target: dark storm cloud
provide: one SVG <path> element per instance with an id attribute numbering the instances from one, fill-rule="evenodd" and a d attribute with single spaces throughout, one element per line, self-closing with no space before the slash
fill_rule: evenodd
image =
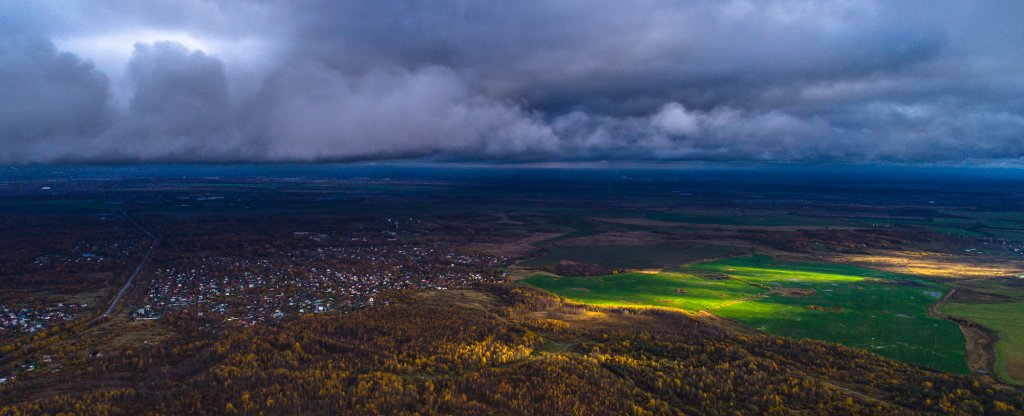
<path id="1" fill-rule="evenodd" d="M 127 67 L 127 76 L 133 91 L 127 112 L 122 121 L 104 140 L 117 143 L 116 148 L 123 156 L 143 159 L 165 157 L 177 159 L 214 159 L 233 156 L 239 151 L 240 144 L 235 140 L 232 104 L 229 97 L 224 66 L 221 61 L 200 51 L 190 51 L 181 44 L 172 42 L 159 42 L 153 45 L 137 44 Z"/>
<path id="2" fill-rule="evenodd" d="M 321 57 L 337 67 L 357 71 L 385 64 L 403 66 L 442 65 L 455 68 L 490 94 L 504 98 L 527 99 L 533 107 L 548 111 L 562 111 L 567 107 L 582 106 L 609 113 L 650 111 L 671 100 L 710 107 L 728 100 L 748 100 L 767 86 L 854 77 L 881 71 L 897 71 L 937 56 L 946 35 L 927 24 L 911 25 L 885 10 L 834 3 L 798 2 L 758 3 L 707 1 L 685 2 L 539 2 L 529 4 L 482 2 L 456 2 L 441 4 L 406 2 L 381 6 L 370 3 L 328 2 L 309 8 L 329 13 L 305 13 L 301 34 L 306 41 L 298 45 L 298 52 Z"/>
<path id="3" fill-rule="evenodd" d="M 91 140 L 108 128 L 109 116 L 108 107 L 109 89 L 107 77 L 71 53 L 59 53 L 49 40 L 0 39 L 0 145 L 0 162 L 13 163 L 21 161 L 56 158 L 70 153 L 86 151 Z"/>
<path id="4" fill-rule="evenodd" d="M 29 42 L 2 47 L 3 71 L 37 78 L 1 92 L 0 106 L 8 110 L 0 123 L 6 161 L 93 160 L 323 160 L 410 157 L 493 160 L 691 159 L 953 161 L 1024 158 L 1024 30 L 1019 23 L 1024 2 L 722 1 L 347 2 L 223 1 L 15 3 L 0 13 L 1 32 L 17 38 L 51 38 L 68 52 L 49 49 L 29 60 Z M 63 75 L 42 75 L 59 60 L 67 67 Z M 105 76 L 83 59 L 93 59 Z"/>
<path id="5" fill-rule="evenodd" d="M 558 139 L 542 120 L 520 108 L 473 94 L 453 71 L 444 67 L 426 67 L 413 71 L 398 69 L 375 70 L 351 76 L 317 63 L 294 64 L 271 78 L 262 94 L 254 135 L 262 133 L 268 156 L 276 158 L 310 160 L 340 158 L 423 156 L 444 153 L 457 157 L 494 157 L 555 154 Z"/>

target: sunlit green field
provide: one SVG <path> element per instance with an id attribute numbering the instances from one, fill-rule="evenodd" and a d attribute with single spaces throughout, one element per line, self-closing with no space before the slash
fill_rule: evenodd
<path id="1" fill-rule="evenodd" d="M 656 306 L 669 307 L 692 311 L 706 310 L 719 307 L 730 302 L 750 296 L 767 293 L 764 289 L 735 280 L 712 280 L 688 274 L 676 273 L 663 273 L 659 274 L 623 274 L 595 277 L 582 277 L 534 276 L 524 281 L 530 284 L 572 299 L 589 304 L 609 306 Z"/>
<path id="2" fill-rule="evenodd" d="M 825 340 L 867 349 L 891 358 L 953 372 L 966 372 L 963 337 L 955 323 L 929 317 L 928 307 L 942 297 L 947 288 L 940 284 L 910 277 L 849 266 L 821 264 L 775 264 L 769 256 L 754 256 L 694 264 L 681 273 L 629 274 L 598 277 L 533 276 L 525 282 L 584 303 L 618 306 L 660 306 L 692 311 L 705 310 L 743 323 L 775 335 Z M 724 274 L 732 279 L 719 280 Z"/>

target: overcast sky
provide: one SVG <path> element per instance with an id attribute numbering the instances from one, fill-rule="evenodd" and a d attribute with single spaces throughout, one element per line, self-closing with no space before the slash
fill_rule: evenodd
<path id="1" fill-rule="evenodd" d="M 571 1 L 241 1 L 5 1 L 0 10 L 0 164 L 80 161 L 319 161 L 412 158 L 483 161 L 666 160 L 740 160 L 1018 163 L 1024 160 L 1024 1 Z"/>

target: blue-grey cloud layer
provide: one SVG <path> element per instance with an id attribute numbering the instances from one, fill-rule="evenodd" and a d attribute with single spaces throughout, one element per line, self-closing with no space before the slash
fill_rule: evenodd
<path id="1" fill-rule="evenodd" d="M 538 1 L 534 2 L 224 1 L 137 2 L 111 1 L 14 2 L 0 10 L 0 162 L 148 160 L 218 160 L 301 161 L 415 157 L 464 160 L 732 160 L 949 161 L 1021 160 L 1024 148 L 1024 3 L 1005 1 L 778 1 Z"/>

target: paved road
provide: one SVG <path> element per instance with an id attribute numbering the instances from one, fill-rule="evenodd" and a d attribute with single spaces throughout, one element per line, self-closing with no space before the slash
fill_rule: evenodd
<path id="1" fill-rule="evenodd" d="M 149 260 L 158 242 L 158 237 L 153 233 L 128 214 L 124 214 L 130 221 L 149 236 L 151 241 L 149 246 L 143 258 L 134 270 L 125 283 L 111 302 L 108 308 L 100 315 L 89 322 L 90 326 L 97 322 L 107 318 L 115 309 L 130 286 Z"/>

